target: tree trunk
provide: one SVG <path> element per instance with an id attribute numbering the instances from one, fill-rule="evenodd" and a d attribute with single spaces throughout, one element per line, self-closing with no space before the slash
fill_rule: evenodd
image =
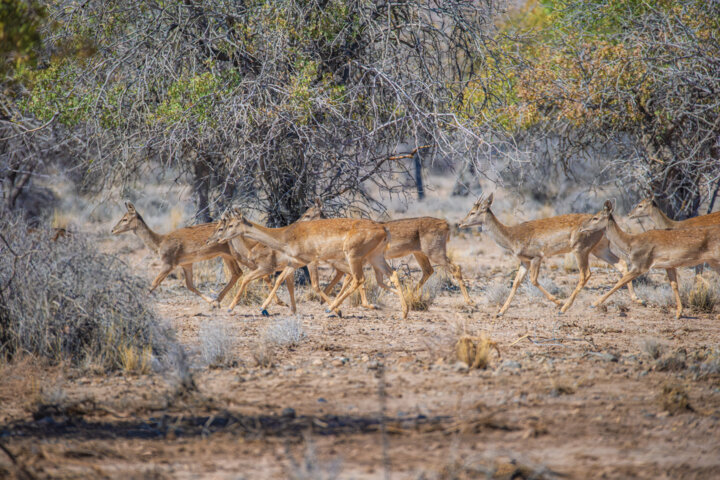
<path id="1" fill-rule="evenodd" d="M 194 163 L 193 174 L 193 189 L 195 197 L 196 209 L 195 219 L 196 223 L 207 223 L 211 221 L 211 217 L 209 208 L 210 170 L 206 162 L 199 159 Z"/>
<path id="2" fill-rule="evenodd" d="M 422 162 L 419 153 L 416 153 L 413 157 L 414 164 L 415 168 L 415 180 L 417 191 L 418 200 L 421 201 L 423 200 L 425 196 L 423 180 L 422 173 Z"/>

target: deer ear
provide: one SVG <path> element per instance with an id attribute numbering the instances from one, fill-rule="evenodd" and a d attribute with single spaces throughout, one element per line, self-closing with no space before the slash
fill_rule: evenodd
<path id="1" fill-rule="evenodd" d="M 607 213 L 612 213 L 613 209 L 613 206 L 610 200 L 606 200 L 605 204 L 604 202 L 604 206 L 603 210 Z"/>
<path id="2" fill-rule="evenodd" d="M 126 207 L 128 212 L 133 213 L 135 213 L 135 208 L 133 204 L 129 202 L 125 202 Z"/>
<path id="3" fill-rule="evenodd" d="M 316 196 L 314 200 L 314 202 L 317 208 L 320 209 L 321 209 L 323 204 L 321 198 L 318 196 Z"/>
<path id="4" fill-rule="evenodd" d="M 488 206 L 491 206 L 493 202 L 493 200 L 494 192 L 487 197 L 486 202 Z"/>
<path id="5" fill-rule="evenodd" d="M 240 208 L 236 207 L 235 206 L 232 210 L 232 211 L 235 216 L 242 217 L 242 212 Z"/>
<path id="6" fill-rule="evenodd" d="M 657 207 L 658 206 L 654 198 L 651 197 L 650 200 L 650 202 L 653 207 Z"/>

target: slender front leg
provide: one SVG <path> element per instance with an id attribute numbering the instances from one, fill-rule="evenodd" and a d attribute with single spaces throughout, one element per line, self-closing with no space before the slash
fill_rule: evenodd
<path id="1" fill-rule="evenodd" d="M 395 287 L 400 300 L 403 318 L 406 319 L 408 315 L 408 306 L 404 296 L 397 271 L 393 270 L 390 278 Z"/>
<path id="2" fill-rule="evenodd" d="M 274 284 L 271 278 L 271 274 L 274 272 L 269 272 L 263 279 L 267 285 L 269 289 L 273 289 L 272 288 Z M 276 305 L 282 307 L 286 306 L 286 305 L 279 297 L 276 292 L 274 299 L 275 298 Z"/>
<path id="3" fill-rule="evenodd" d="M 580 252 L 576 251 L 575 254 L 579 271 L 579 278 L 575 289 L 560 310 L 561 313 L 565 313 L 574 302 L 577 296 L 587 283 L 591 275 L 591 272 L 589 266 L 589 256 L 587 252 Z"/>
<path id="4" fill-rule="evenodd" d="M 150 289 L 148 292 L 148 294 L 152 293 L 169 274 L 173 270 L 174 266 L 165 264 L 161 271 L 153 281 Z"/>
<path id="5" fill-rule="evenodd" d="M 619 289 L 639 276 L 642 273 L 636 272 L 629 272 L 623 276 L 611 290 L 604 295 L 599 299 L 592 303 L 592 307 L 596 307 L 603 303 L 609 297 L 615 292 Z"/>
<path id="6" fill-rule="evenodd" d="M 325 287 L 324 292 L 326 295 L 330 295 L 335 285 L 342 279 L 345 274 L 341 271 L 340 270 L 336 270 L 336 274 L 335 275 L 328 285 Z"/>
<path id="7" fill-rule="evenodd" d="M 214 303 L 214 299 L 210 297 L 203 294 L 195 288 L 193 281 L 193 272 L 192 263 L 187 265 L 181 265 L 183 272 L 185 280 L 186 288 L 193 293 L 194 293 L 202 298 L 210 304 Z"/>
<path id="8" fill-rule="evenodd" d="M 294 274 L 295 268 L 291 266 L 287 266 L 281 273 L 277 278 L 274 286 L 270 293 L 264 302 L 261 306 L 261 312 L 263 316 L 268 316 L 269 314 L 267 310 L 267 307 L 272 300 L 276 293 L 280 285 L 289 275 Z"/>
<path id="9" fill-rule="evenodd" d="M 220 292 L 215 300 L 218 306 L 224 297 L 235 284 L 242 274 L 242 271 L 235 260 L 231 258 L 222 257 L 222 259 L 227 268 L 230 273 L 231 277 L 230 279 L 222 291 Z"/>
<path id="10" fill-rule="evenodd" d="M 296 312 L 296 305 L 294 293 L 294 275 L 288 277 L 285 282 L 289 294 L 290 300 L 290 305 L 291 311 L 294 315 Z"/>
<path id="11" fill-rule="evenodd" d="M 539 271 L 542 261 L 542 257 L 534 257 L 531 261 L 529 270 L 531 283 L 546 296 L 547 299 L 559 306 L 563 305 L 563 302 L 553 295 L 548 292 L 538 281 Z"/>
<path id="12" fill-rule="evenodd" d="M 681 318 L 683 311 L 683 307 L 678 287 L 677 274 L 677 270 L 674 268 L 667 268 L 666 271 L 667 277 L 670 284 L 675 297 L 676 305 L 676 317 L 677 319 Z"/>
<path id="13" fill-rule="evenodd" d="M 413 255 L 420 266 L 422 271 L 422 276 L 416 287 L 416 291 L 420 292 L 421 288 L 432 275 L 434 271 L 429 259 L 426 255 L 420 252 L 414 252 Z"/>
<path id="14" fill-rule="evenodd" d="M 497 318 L 503 315 L 509 307 L 512 300 L 517 290 L 524 279 L 526 275 L 528 270 L 523 261 L 519 267 L 518 271 L 515 278 L 511 291 L 506 301 L 500 310 L 496 315 Z"/>

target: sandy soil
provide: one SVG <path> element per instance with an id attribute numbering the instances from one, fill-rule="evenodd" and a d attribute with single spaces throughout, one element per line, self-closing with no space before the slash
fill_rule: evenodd
<path id="1" fill-rule="evenodd" d="M 272 368 L 257 366 L 255 358 L 264 329 L 289 315 L 289 308 L 272 306 L 270 318 L 260 316 L 256 306 L 239 306 L 232 313 L 210 308 L 203 300 L 186 292 L 179 279 L 168 279 L 155 297 L 158 312 L 175 326 L 179 340 L 191 351 L 197 392 L 179 392 L 164 375 L 94 374 L 91 369 L 40 368 L 29 362 L 2 367 L 0 374 L 0 442 L 9 452 L 0 453 L 0 471 L 35 478 L 396 478 L 720 478 L 720 374 L 711 370 L 720 341 L 720 322 L 715 314 L 692 313 L 678 321 L 669 309 L 631 304 L 625 290 L 617 294 L 605 309 L 591 310 L 588 304 L 619 278 L 613 269 L 594 266 L 592 279 L 572 309 L 563 317 L 545 300 L 522 289 L 505 317 L 494 319 L 497 306 L 488 303 L 488 285 L 510 283 L 515 263 L 486 238 L 468 234 L 453 238 L 451 249 L 465 271 L 475 307 L 466 307 L 458 291 L 442 291 L 427 312 L 413 312 L 402 321 L 394 297 L 383 295 L 378 311 L 345 305 L 343 318 L 329 317 L 316 301 L 300 301 L 298 315 L 307 336 L 296 346 L 275 348 Z M 203 324 L 220 321 L 228 323 L 235 337 L 235 364 L 221 369 L 201 366 L 199 333 Z M 486 370 L 469 370 L 454 359 L 453 344 L 462 333 L 487 335 L 500 346 Z M 577 274 L 565 271 L 563 257 L 545 264 L 541 273 L 567 293 L 573 288 Z M 150 279 L 157 268 L 137 242 L 129 239 L 120 251 Z M 653 341 L 661 345 L 659 359 L 650 356 Z M 655 272 L 650 279 L 660 285 L 665 277 Z M 106 240 L 106 249 L 121 248 Z"/>

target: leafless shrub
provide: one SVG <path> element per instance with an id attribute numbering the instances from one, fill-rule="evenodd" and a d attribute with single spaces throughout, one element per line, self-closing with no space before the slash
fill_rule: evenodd
<path id="1" fill-rule="evenodd" d="M 131 274 L 123 263 L 113 256 L 100 253 L 80 234 L 59 242 L 50 242 L 50 231 L 41 228 L 32 233 L 28 233 L 27 225 L 20 219 L 4 214 L 0 220 L 0 320 L 0 356 L 11 357 L 19 352 L 28 352 L 53 362 L 68 361 L 78 366 L 91 360 L 107 369 L 125 368 L 137 370 L 148 368 L 150 351 L 155 356 L 163 355 L 175 342 L 169 330 L 159 325 L 152 309 L 145 303 L 147 287 L 142 279 Z"/>
<path id="2" fill-rule="evenodd" d="M 288 460 L 288 464 L 285 468 L 287 477 L 291 480 L 334 480 L 338 478 L 341 470 L 341 462 L 337 460 L 327 463 L 321 462 L 317 455 L 314 442 L 308 434 L 305 439 L 305 447 L 302 458 L 298 459 L 286 447 L 286 456 Z"/>
<path id="3" fill-rule="evenodd" d="M 537 300 L 544 299 L 545 295 L 536 287 L 528 280 L 526 280 L 521 287 L 523 293 L 532 299 Z M 537 281 L 542 287 L 550 293 L 556 296 L 562 294 L 561 289 L 551 280 L 547 278 L 541 278 Z"/>
<path id="4" fill-rule="evenodd" d="M 675 298 L 669 285 L 654 285 L 646 282 L 635 285 L 635 291 L 639 298 L 652 305 L 663 307 L 673 306 L 675 302 Z"/>
<path id="5" fill-rule="evenodd" d="M 302 324 L 302 320 L 296 317 L 288 317 L 276 321 L 266 328 L 262 335 L 263 343 L 274 346 L 287 347 L 293 347 L 299 345 L 306 336 Z"/>
<path id="6" fill-rule="evenodd" d="M 660 358 L 663 352 L 664 346 L 657 339 L 651 338 L 645 338 L 640 342 L 640 346 L 643 352 L 647 354 L 651 359 L 656 359 Z"/>
<path id="7" fill-rule="evenodd" d="M 275 347 L 272 345 L 264 341 L 259 341 L 253 345 L 251 352 L 254 361 L 257 366 L 265 368 L 269 368 L 273 366 L 276 360 Z"/>
<path id="8" fill-rule="evenodd" d="M 662 409 L 672 415 L 686 411 L 692 410 L 687 392 L 684 386 L 678 383 L 666 383 L 657 398 Z"/>
<path id="9" fill-rule="evenodd" d="M 232 365 L 235 360 L 234 348 L 235 346 L 235 340 L 232 329 L 226 322 L 218 320 L 213 322 L 205 323 L 200 327 L 199 336 L 202 357 L 205 364 L 219 367 Z"/>
<path id="10" fill-rule="evenodd" d="M 485 290 L 485 297 L 488 304 L 495 305 L 502 305 L 505 301 L 510 293 L 510 289 L 505 282 L 497 282 L 487 286 Z"/>
<path id="11" fill-rule="evenodd" d="M 709 353 L 705 359 L 700 365 L 700 371 L 704 373 L 716 375 L 716 374 L 720 374 L 720 347 L 716 347 Z"/>

